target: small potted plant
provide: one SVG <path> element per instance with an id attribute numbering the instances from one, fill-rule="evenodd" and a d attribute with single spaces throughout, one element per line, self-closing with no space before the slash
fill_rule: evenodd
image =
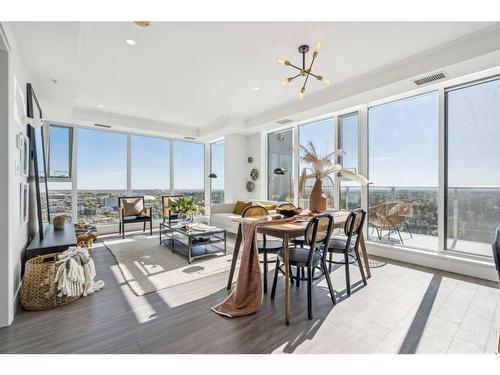
<path id="1" fill-rule="evenodd" d="M 181 197 L 172 202 L 172 211 L 177 212 L 182 223 L 187 224 L 193 221 L 193 215 L 200 212 L 200 206 L 195 202 L 193 197 Z"/>

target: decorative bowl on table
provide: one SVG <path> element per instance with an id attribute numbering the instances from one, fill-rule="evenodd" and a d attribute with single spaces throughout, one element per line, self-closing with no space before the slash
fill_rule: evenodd
<path id="1" fill-rule="evenodd" d="M 276 211 L 280 214 L 287 218 L 295 216 L 301 213 L 303 209 L 299 207 L 285 207 L 283 208 L 277 208 Z"/>

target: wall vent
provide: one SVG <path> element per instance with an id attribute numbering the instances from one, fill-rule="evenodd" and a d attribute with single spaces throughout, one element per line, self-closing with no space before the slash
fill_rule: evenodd
<path id="1" fill-rule="evenodd" d="M 95 123 L 94 126 L 104 128 L 111 128 L 111 126 L 102 124 L 99 124 Z"/>
<path id="2" fill-rule="evenodd" d="M 191 140 L 195 140 L 196 138 L 195 137 L 185 136 L 184 139 Z"/>
<path id="3" fill-rule="evenodd" d="M 289 119 L 283 119 L 275 122 L 281 125 L 283 125 L 293 122 L 293 120 Z"/>
<path id="4" fill-rule="evenodd" d="M 447 74 L 444 72 L 437 72 L 439 73 L 434 73 L 430 75 L 418 78 L 414 80 L 413 81 L 416 86 L 420 86 L 424 85 L 441 80 L 446 78 Z"/>

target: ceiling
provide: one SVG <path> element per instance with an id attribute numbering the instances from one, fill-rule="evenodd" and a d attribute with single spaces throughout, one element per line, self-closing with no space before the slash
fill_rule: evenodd
<path id="1" fill-rule="evenodd" d="M 78 108 L 136 117 L 192 127 L 204 127 L 225 116 L 236 116 L 244 119 L 275 107 L 298 100 L 299 82 L 295 81 L 288 86 L 282 86 L 280 82 L 294 71 L 277 63 L 277 57 L 285 57 L 298 64 L 300 60 L 296 48 L 301 44 L 313 45 L 320 40 L 322 45 L 316 65 L 316 72 L 329 78 L 332 86 L 444 44 L 491 25 L 493 23 L 467 22 L 332 22 L 328 23 L 248 22 L 233 23 L 211 22 L 152 22 L 149 28 L 141 28 L 130 22 L 13 22 L 11 26 L 28 73 L 37 84 L 36 88 L 42 102 L 57 103 L 58 108 L 70 118 L 73 109 Z M 306 94 L 328 89 L 323 83 L 315 80 L 309 82 Z M 133 47 L 125 43 L 125 37 L 137 41 Z"/>

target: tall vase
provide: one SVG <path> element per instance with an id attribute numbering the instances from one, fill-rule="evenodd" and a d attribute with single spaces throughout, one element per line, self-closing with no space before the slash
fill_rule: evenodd
<path id="1" fill-rule="evenodd" d="M 327 208 L 327 198 L 322 189 L 322 180 L 316 180 L 310 195 L 309 203 L 309 207 L 310 211 L 317 213 L 321 213 L 326 212 Z"/>

